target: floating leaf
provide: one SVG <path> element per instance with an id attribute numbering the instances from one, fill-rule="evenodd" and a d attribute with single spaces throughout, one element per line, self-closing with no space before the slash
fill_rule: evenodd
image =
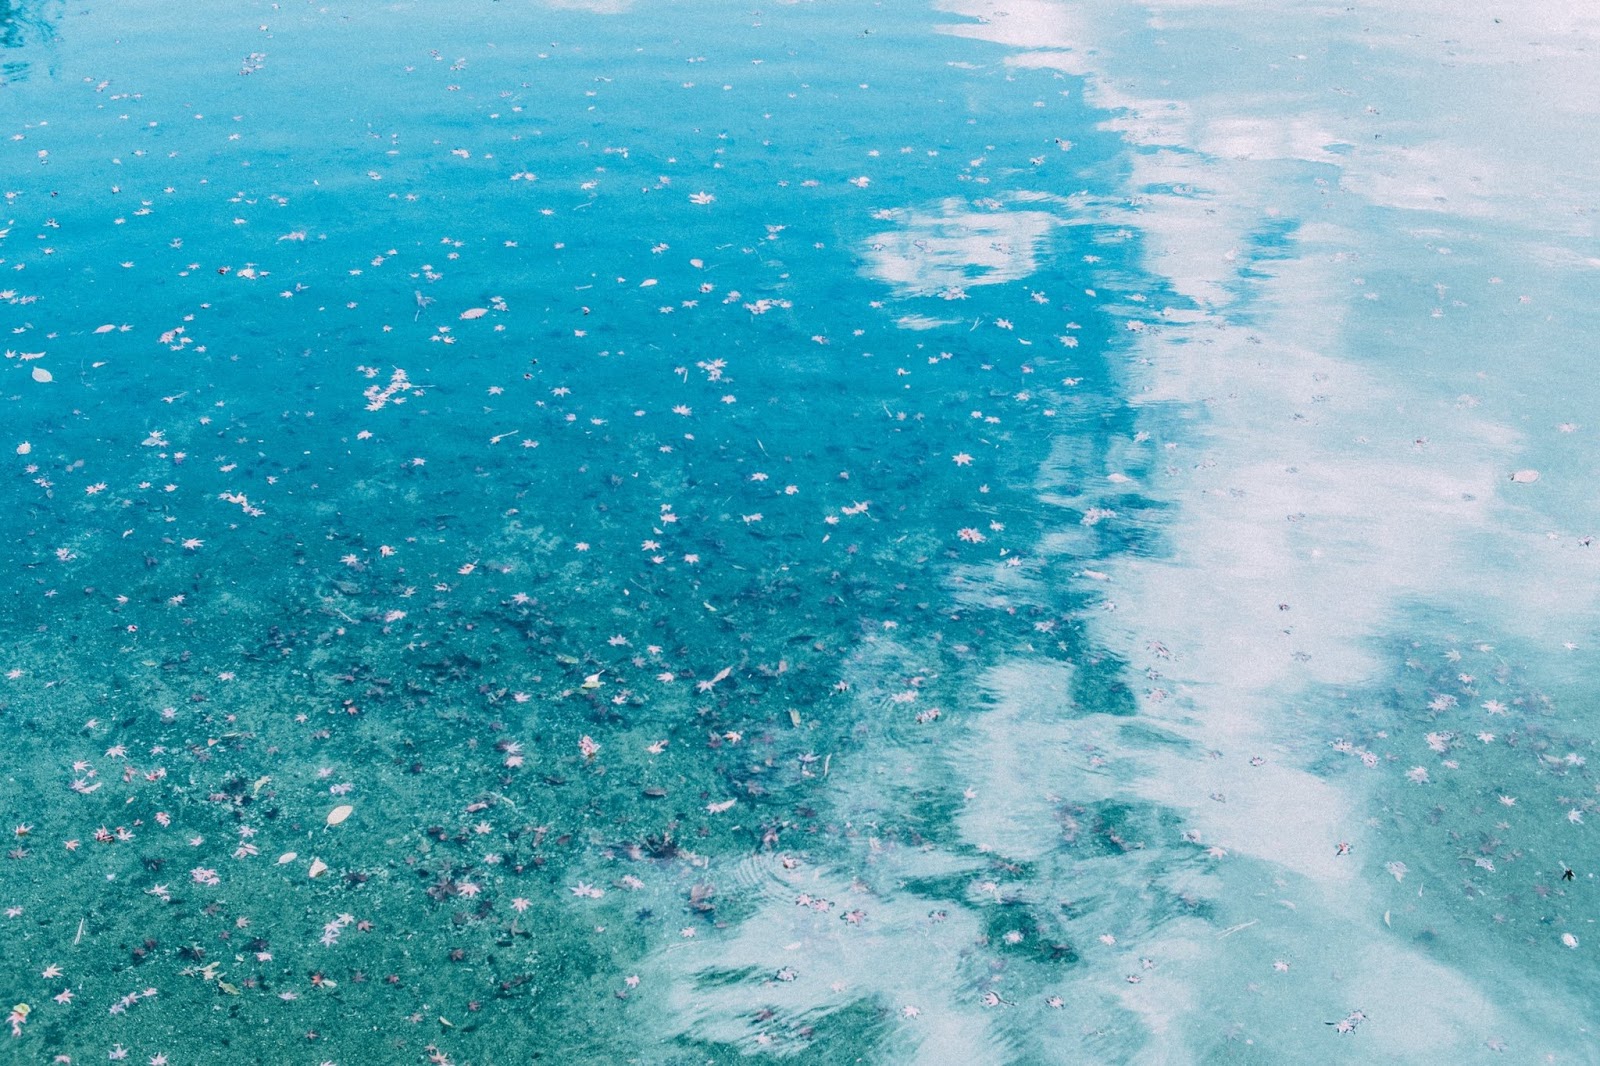
<path id="1" fill-rule="evenodd" d="M 328 869 L 327 865 L 319 858 L 314 858 L 311 863 L 308 872 L 309 878 L 315 878 L 319 876 Z"/>
<path id="2" fill-rule="evenodd" d="M 285 865 L 291 863 L 298 857 L 298 852 L 290 851 L 281 855 L 277 860 L 277 865 Z"/>
<path id="3" fill-rule="evenodd" d="M 488 308 L 474 307 L 466 310 L 461 313 L 459 317 L 463 320 L 471 320 L 483 317 L 488 313 Z"/>
<path id="4" fill-rule="evenodd" d="M 31 374 L 34 381 L 42 383 L 47 383 L 53 381 L 53 376 L 50 371 L 42 367 L 36 367 L 32 369 Z"/>
<path id="5" fill-rule="evenodd" d="M 353 813 L 353 806 L 349 805 L 340 805 L 331 810 L 328 814 L 326 820 L 326 825 L 329 827 L 335 826 L 343 822 Z"/>

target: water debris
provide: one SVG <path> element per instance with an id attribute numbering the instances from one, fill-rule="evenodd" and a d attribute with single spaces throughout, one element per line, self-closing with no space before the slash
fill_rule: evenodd
<path id="1" fill-rule="evenodd" d="M 345 804 L 334 807 L 326 816 L 326 826 L 331 827 L 339 825 L 351 816 L 354 809 L 352 805 Z"/>
<path id="2" fill-rule="evenodd" d="M 1343 1034 L 1354 1033 L 1358 1026 L 1367 1020 L 1367 1015 L 1362 1010 L 1354 1010 L 1343 1018 L 1336 1021 L 1326 1022 L 1325 1024 L 1333 1027 L 1336 1033 Z"/>

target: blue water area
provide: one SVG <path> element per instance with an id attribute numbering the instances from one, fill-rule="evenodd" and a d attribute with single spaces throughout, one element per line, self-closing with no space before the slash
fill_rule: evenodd
<path id="1" fill-rule="evenodd" d="M 1579 69 L 1596 27 L 1543 9 L 1442 40 L 1423 0 L 1378 15 L 1062 5 L 408 1 L 385 6 L 16 2 L 0 7 L 4 509 L 0 807 L 14 838 L 0 872 L 0 978 L 7 1062 L 847 1063 L 1595 1061 L 1594 741 L 1595 474 L 1591 179 L 1558 148 L 1477 121 L 1532 112 L 1514 77 Z M 1574 95 L 1545 118 L 1578 139 L 1593 108 Z"/>

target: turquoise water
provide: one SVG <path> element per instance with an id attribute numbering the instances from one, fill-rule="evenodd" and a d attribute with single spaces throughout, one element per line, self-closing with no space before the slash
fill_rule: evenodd
<path id="1" fill-rule="evenodd" d="M 1463 17 L 1420 0 L 1392 8 L 970 4 L 397 3 L 384 8 L 243 4 L 196 10 L 132 1 L 3 8 L 4 445 L 8 450 L 0 803 L 15 835 L 0 873 L 0 994 L 13 1009 L 7 1061 L 725 1063 L 760 1057 L 819 1063 L 1596 1061 L 1595 656 L 1600 585 L 1594 219 L 1595 22 L 1553 6 Z"/>

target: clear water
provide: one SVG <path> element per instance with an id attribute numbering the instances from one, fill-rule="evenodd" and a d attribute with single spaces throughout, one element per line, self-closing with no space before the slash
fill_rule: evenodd
<path id="1" fill-rule="evenodd" d="M 19 2 L 3 7 L 4 448 L 3 812 L 16 836 L 0 869 L 0 994 L 13 1009 L 5 1061 L 718 1063 L 770 1057 L 821 1063 L 1599 1061 L 1594 753 L 1600 545 L 1594 140 L 1600 22 L 1545 0 L 1494 14 L 1416 0 L 1386 7 L 915 4 L 400 3 L 379 7 Z"/>

